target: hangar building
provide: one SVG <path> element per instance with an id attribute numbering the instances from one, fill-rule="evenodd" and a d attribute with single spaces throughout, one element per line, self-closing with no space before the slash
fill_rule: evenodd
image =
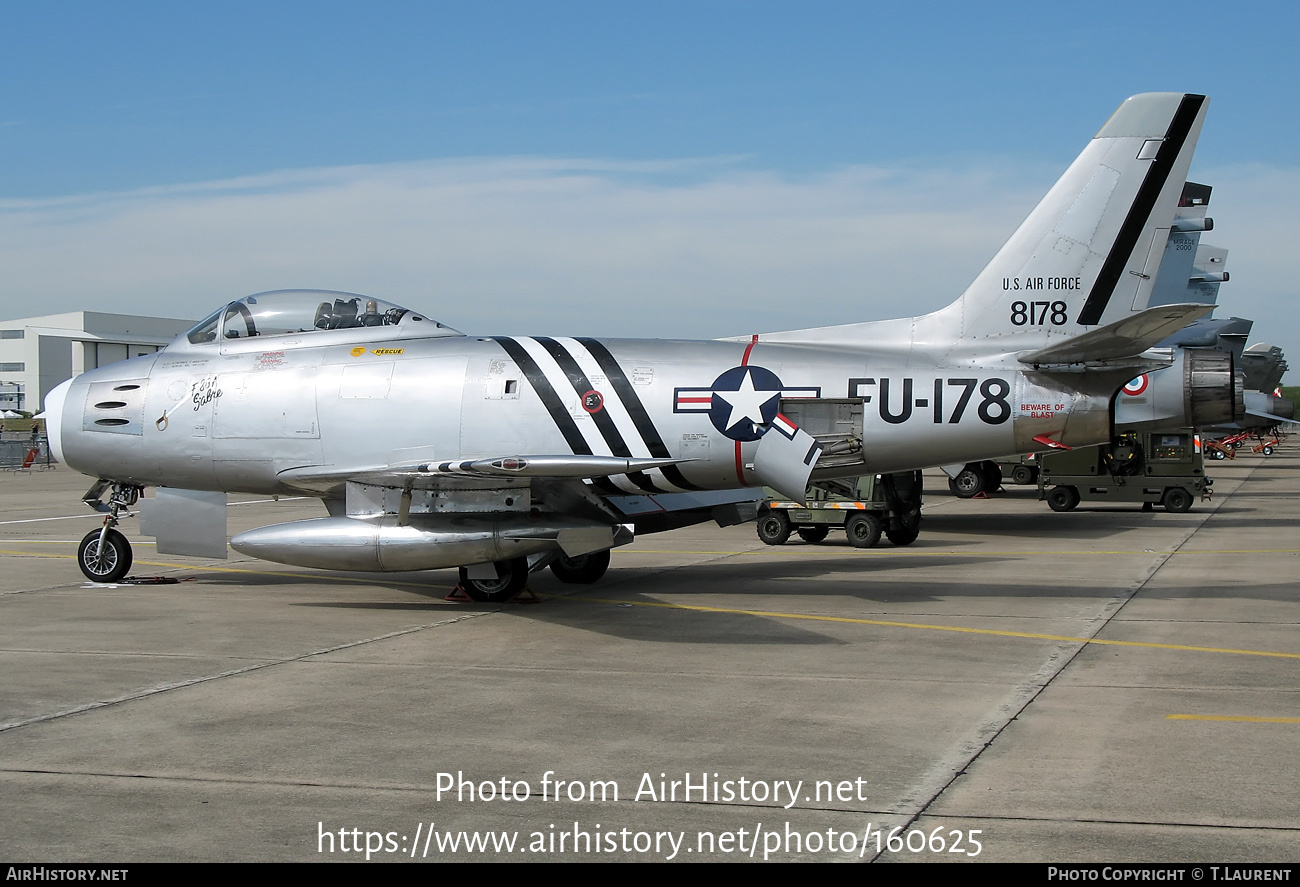
<path id="1" fill-rule="evenodd" d="M 117 361 L 158 351 L 178 335 L 192 327 L 196 321 L 84 311 L 66 313 L 4 321 L 0 321 L 0 409 L 40 412 L 45 395 L 60 383 L 78 373 Z"/>

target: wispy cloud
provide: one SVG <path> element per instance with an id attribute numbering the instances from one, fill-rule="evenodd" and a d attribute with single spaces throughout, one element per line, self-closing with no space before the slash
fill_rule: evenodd
<path id="1" fill-rule="evenodd" d="M 944 169 L 849 167 L 802 177 L 753 170 L 731 158 L 645 162 L 524 157 L 309 169 L 131 192 L 0 202 L 0 312 L 11 317 L 82 308 L 197 317 L 224 301 L 253 291 L 299 286 L 354 290 L 407 304 L 468 332 L 700 337 L 901 316 L 932 310 L 956 297 L 1050 185 L 1056 170 L 985 166 Z M 1289 285 L 1284 233 L 1269 229 L 1300 196 L 1300 173 L 1250 168 L 1214 170 L 1215 243 L 1232 248 L 1233 281 L 1222 291 L 1226 312 L 1263 320 Z"/>

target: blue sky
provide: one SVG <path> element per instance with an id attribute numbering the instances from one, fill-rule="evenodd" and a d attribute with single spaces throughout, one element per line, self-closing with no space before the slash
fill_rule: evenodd
<path id="1" fill-rule="evenodd" d="M 1232 250 L 1219 313 L 1245 316 L 1300 360 L 1300 321 L 1292 322 L 1290 251 L 1300 182 L 1294 39 L 1300 14 L 1284 4 L 920 4 L 711 2 L 635 4 L 577 2 L 181 4 L 127 3 L 6 4 L 0 74 L 0 312 L 9 317 L 88 307 L 198 317 L 219 301 L 287 285 L 351 289 L 414 305 L 470 332 L 710 336 L 919 313 L 954 299 L 1123 97 L 1149 90 L 1204 92 L 1213 99 L 1192 175 L 1215 186 L 1213 242 Z"/>

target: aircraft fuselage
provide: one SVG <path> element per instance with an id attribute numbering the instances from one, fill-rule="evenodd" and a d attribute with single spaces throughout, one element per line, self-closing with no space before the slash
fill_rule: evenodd
<path id="1" fill-rule="evenodd" d="M 729 341 L 604 340 L 536 337 L 367 339 L 361 330 L 315 332 L 334 342 L 274 341 L 272 337 L 193 345 L 109 366 L 77 378 L 64 404 L 62 450 L 69 465 L 114 481 L 202 490 L 274 494 L 304 491 L 286 472 L 309 468 L 349 472 L 422 462 L 563 453 L 689 459 L 677 466 L 609 478 L 616 491 L 632 493 L 729 488 L 757 483 L 749 470 L 763 425 L 771 421 L 782 398 L 861 398 L 865 469 L 885 472 L 1033 449 L 1035 435 L 1061 433 L 1069 410 L 1078 425 L 1080 396 L 1033 382 L 1017 368 L 910 366 L 898 357 Z"/>

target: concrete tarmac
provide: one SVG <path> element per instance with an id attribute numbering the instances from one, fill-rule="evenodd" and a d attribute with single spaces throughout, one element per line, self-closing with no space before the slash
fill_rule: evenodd
<path id="1" fill-rule="evenodd" d="M 1296 862 L 1300 855 L 1300 632 L 1300 448 L 1293 446 L 1209 465 L 1216 497 L 1183 515 L 1106 504 L 1053 514 L 1032 488 L 1012 487 L 988 500 L 957 500 L 930 474 L 922 535 L 913 546 L 853 549 L 839 532 L 821 544 L 761 545 L 752 526 L 694 528 L 643 538 L 614 554 L 612 570 L 595 586 L 566 586 L 544 571 L 529 583 L 541 602 L 494 605 L 445 602 L 456 573 L 330 574 L 241 558 L 213 561 L 157 555 L 131 519 L 123 527 L 136 546 L 135 574 L 177 577 L 179 584 L 92 586 L 75 567 L 76 543 L 98 520 L 79 500 L 90 481 L 67 470 L 0 476 L 0 859 L 12 862 L 542 860 L 739 860 Z M 230 505 L 229 532 L 325 513 L 315 500 L 247 501 Z"/>

